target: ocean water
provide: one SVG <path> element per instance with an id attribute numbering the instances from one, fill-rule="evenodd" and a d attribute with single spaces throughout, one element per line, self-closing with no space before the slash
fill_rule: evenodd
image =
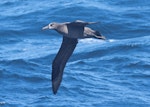
<path id="1" fill-rule="evenodd" d="M 149 0 L 74 0 L 70 1 L 60 0 L 1 0 L 0 5 L 0 107 L 150 107 L 150 4 Z M 63 80 L 59 89 L 57 95 L 53 95 L 51 87 L 51 64 L 61 44 L 62 38 L 57 32 L 48 30 L 43 32 L 41 28 L 51 22 L 58 22 L 75 21 L 73 20 L 95 21 L 99 21 L 100 23 L 88 26 L 99 31 L 108 39 L 104 41 L 93 39 L 86 39 L 80 40 L 73 54 L 68 62 L 64 71 Z"/>

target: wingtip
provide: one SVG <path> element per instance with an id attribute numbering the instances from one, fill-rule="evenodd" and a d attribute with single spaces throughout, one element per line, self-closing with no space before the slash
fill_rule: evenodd
<path id="1" fill-rule="evenodd" d="M 52 90 L 54 95 L 56 95 L 59 87 L 59 85 L 54 82 L 52 82 Z"/>
<path id="2" fill-rule="evenodd" d="M 53 88 L 53 94 L 56 95 L 57 94 L 57 90 L 54 90 Z"/>
<path id="3" fill-rule="evenodd" d="M 57 76 L 60 78 L 54 78 L 56 79 L 52 80 L 52 88 L 53 94 L 55 94 L 56 96 L 58 89 L 59 89 L 62 78 L 62 77 Z"/>

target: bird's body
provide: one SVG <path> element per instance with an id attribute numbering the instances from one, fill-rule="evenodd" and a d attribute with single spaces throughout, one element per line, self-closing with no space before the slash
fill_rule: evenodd
<path id="1" fill-rule="evenodd" d="M 71 38 L 81 39 L 86 38 L 95 38 L 97 36 L 101 37 L 98 39 L 104 39 L 104 37 L 99 33 L 100 34 L 96 33 L 99 31 L 92 30 L 92 29 L 88 27 L 84 27 L 89 24 L 93 24 L 96 22 L 85 22 L 77 20 L 78 21 L 73 22 L 57 23 L 53 22 L 55 23 L 51 23 L 47 26 L 42 29 L 46 29 L 47 28 L 56 30 L 56 31 L 66 37 Z"/>
<path id="2" fill-rule="evenodd" d="M 51 23 L 47 26 L 43 27 L 43 29 L 53 29 L 57 31 L 59 33 L 63 35 L 63 40 L 60 48 L 53 62 L 52 67 L 52 85 L 53 93 L 56 94 L 62 80 L 63 72 L 63 71 L 68 60 L 72 54 L 78 42 L 78 39 L 89 38 L 105 39 L 105 37 L 101 35 L 98 31 L 93 30 L 90 28 L 85 26 L 89 24 L 93 24 L 96 22 L 86 22 L 78 20 L 73 22 L 57 23 Z"/>

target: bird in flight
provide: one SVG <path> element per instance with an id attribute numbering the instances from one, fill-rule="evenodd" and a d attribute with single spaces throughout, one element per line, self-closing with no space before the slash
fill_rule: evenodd
<path id="1" fill-rule="evenodd" d="M 62 81 L 63 73 L 65 66 L 68 60 L 72 54 L 78 42 L 78 39 L 91 38 L 93 38 L 105 40 L 105 37 L 101 35 L 102 34 L 98 31 L 93 30 L 90 28 L 85 25 L 94 24 L 98 22 L 87 22 L 79 20 L 77 20 L 73 22 L 69 22 L 59 23 L 53 22 L 42 28 L 43 30 L 50 29 L 55 30 L 59 33 L 63 35 L 63 40 L 60 48 L 56 56 L 53 61 L 52 66 L 52 89 L 54 94 L 56 94 L 60 85 L 61 81 Z"/>

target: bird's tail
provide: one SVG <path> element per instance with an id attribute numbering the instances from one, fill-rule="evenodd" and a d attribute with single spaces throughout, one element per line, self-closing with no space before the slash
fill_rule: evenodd
<path id="1" fill-rule="evenodd" d="M 94 37 L 98 39 L 106 40 L 105 36 L 102 35 L 99 31 L 95 31 L 95 33 Z"/>

